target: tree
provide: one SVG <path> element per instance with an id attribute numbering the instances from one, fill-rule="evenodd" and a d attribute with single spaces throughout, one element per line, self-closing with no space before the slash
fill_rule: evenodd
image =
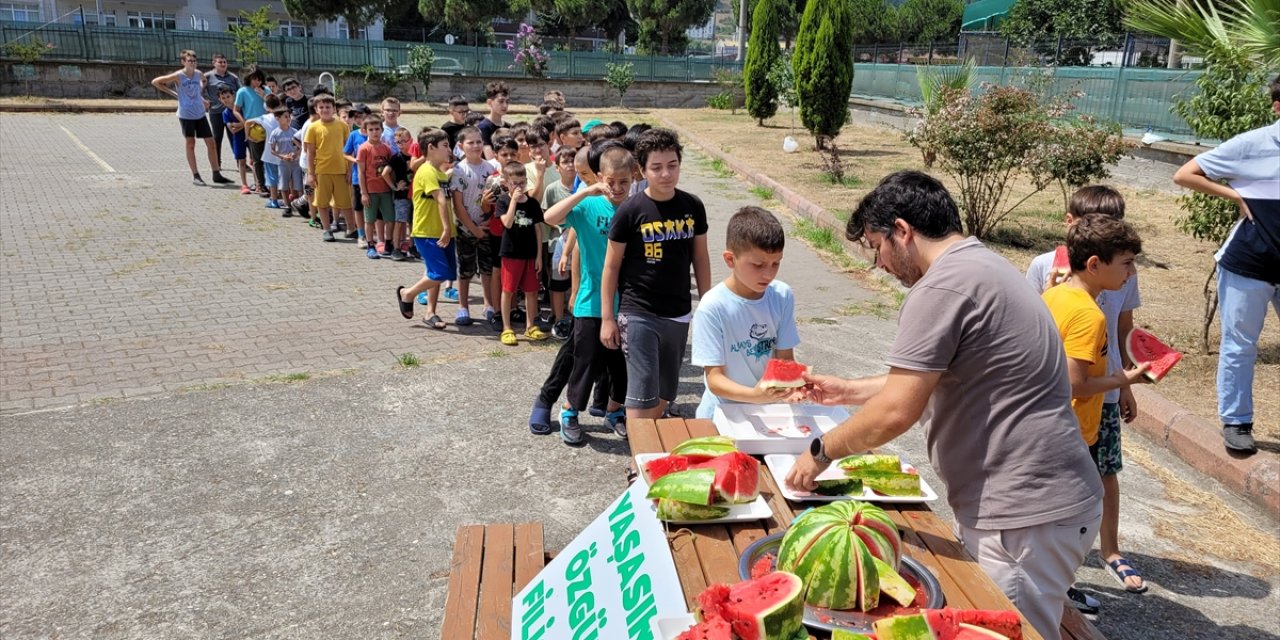
<path id="1" fill-rule="evenodd" d="M 850 0 L 852 14 L 855 27 L 854 44 L 875 44 L 893 42 L 898 42 L 898 10 L 885 0 Z"/>
<path id="2" fill-rule="evenodd" d="M 537 17 L 537 25 L 540 31 L 549 35 L 559 35 L 569 38 L 570 47 L 579 33 L 595 26 L 599 6 L 588 0 L 535 0 L 531 3 Z"/>
<path id="3" fill-rule="evenodd" d="M 770 77 L 770 73 L 780 54 L 778 39 L 780 26 L 777 5 L 782 4 L 781 0 L 758 0 L 753 16 L 749 42 L 744 63 L 744 83 L 746 107 L 750 115 L 757 119 L 758 125 L 763 126 L 764 120 L 770 118 L 776 113 L 778 105 L 778 89 Z"/>
<path id="4" fill-rule="evenodd" d="M 793 58 L 793 68 L 802 124 L 815 136 L 819 150 L 826 149 L 848 118 L 848 102 L 854 73 L 853 62 L 853 26 L 847 0 L 809 0 L 803 16 Z"/>
<path id="5" fill-rule="evenodd" d="M 394 10 L 400 0 L 364 0 L 360 2 L 350 2 L 346 0 L 282 0 L 286 11 L 291 17 L 309 24 L 327 20 L 343 19 L 352 38 L 356 37 L 359 29 L 374 23 L 379 18 Z"/>
<path id="6" fill-rule="evenodd" d="M 228 29 L 232 35 L 239 62 L 246 67 L 255 67 L 260 59 L 267 56 L 270 52 L 264 41 L 264 37 L 279 28 L 279 23 L 269 18 L 267 14 L 268 7 L 264 5 L 252 12 L 240 11 L 240 18 L 245 22 L 238 24 L 229 25 Z"/>
<path id="7" fill-rule="evenodd" d="M 620 101 L 618 106 L 622 107 L 625 94 L 635 82 L 634 69 L 632 63 L 627 62 L 619 64 L 611 63 L 606 63 L 606 73 L 605 80 L 607 84 L 618 92 Z"/>
<path id="8" fill-rule="evenodd" d="M 1274 120 L 1265 90 L 1268 83 L 1265 65 L 1280 65 L 1280 0 L 1244 0 L 1230 9 L 1220 10 L 1207 0 L 1135 0 L 1124 23 L 1130 28 L 1178 40 L 1188 53 L 1204 58 L 1205 70 L 1195 81 L 1200 93 L 1192 96 L 1177 96 L 1172 110 L 1183 118 L 1197 137 L 1226 140 L 1246 131 L 1270 124 Z M 1221 245 L 1226 239 L 1240 212 L 1230 201 L 1198 193 L 1179 198 L 1184 214 L 1177 222 L 1180 229 L 1189 235 Z M 1205 302 L 1201 339 L 1203 352 L 1209 353 L 1209 333 L 1218 305 L 1213 265 L 1206 280 L 1203 291 Z"/>
<path id="9" fill-rule="evenodd" d="M 965 3 L 960 0 L 907 0 L 897 11 L 899 37 L 904 42 L 924 43 L 937 42 L 957 42 Z"/>
<path id="10" fill-rule="evenodd" d="M 780 36 L 785 42 L 788 49 L 798 30 L 800 19 L 807 0 L 775 0 L 775 7 L 777 15 Z M 747 0 L 746 4 L 747 12 L 747 25 L 754 25 L 754 7 L 762 0 Z M 733 25 L 737 25 L 740 8 L 738 0 L 728 0 L 732 10 Z"/>
<path id="11" fill-rule="evenodd" d="M 638 22 L 640 31 L 637 46 L 642 52 L 650 54 L 669 55 L 673 52 L 683 52 L 687 39 L 686 31 L 691 27 L 705 23 L 711 17 L 717 0 L 626 0 L 633 18 Z"/>
<path id="12" fill-rule="evenodd" d="M 449 27 L 471 34 L 473 43 L 483 40 L 488 40 L 492 32 L 490 24 L 493 19 L 499 17 L 511 17 L 514 13 L 512 5 L 508 0 L 418 0 L 419 12 L 429 20 L 440 20 Z"/>
<path id="13" fill-rule="evenodd" d="M 1000 31 L 1009 39 L 1025 46 L 1030 45 L 1040 54 L 1055 59 L 1055 64 L 1081 66 L 1090 64 L 1090 44 L 1112 45 L 1123 41 L 1124 32 L 1123 21 L 1124 7 L 1123 0 L 1018 0 L 1012 7 L 1006 20 L 1000 24 Z"/>

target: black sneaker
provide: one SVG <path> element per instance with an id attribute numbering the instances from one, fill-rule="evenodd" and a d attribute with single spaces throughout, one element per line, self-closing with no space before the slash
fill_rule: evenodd
<path id="1" fill-rule="evenodd" d="M 557 339 L 563 341 L 568 339 L 572 330 L 572 326 L 568 318 L 562 318 L 562 319 L 553 324 L 551 331 L 552 336 Z"/>
<path id="2" fill-rule="evenodd" d="M 1226 449 L 1236 452 L 1249 454 L 1256 453 L 1257 449 L 1255 441 L 1252 434 L 1253 426 L 1252 422 L 1238 425 L 1224 425 L 1222 429 L 1222 434 Z"/>
<path id="3" fill-rule="evenodd" d="M 518 307 L 511 310 L 511 322 L 514 324 L 520 324 L 525 322 L 526 318 L 526 314 L 524 310 Z"/>
<path id="4" fill-rule="evenodd" d="M 293 211 L 291 205 L 286 205 L 283 209 L 281 216 L 283 218 L 290 218 L 294 216 Z"/>
<path id="5" fill-rule="evenodd" d="M 193 175 L 193 185 L 198 186 L 207 186 L 206 182 L 202 178 L 198 173 Z"/>
<path id="6" fill-rule="evenodd" d="M 1067 596 L 1073 606 L 1087 619 L 1091 621 L 1096 620 L 1100 610 L 1100 602 L 1096 599 L 1073 587 L 1068 589 Z"/>
<path id="7" fill-rule="evenodd" d="M 397 249 L 392 251 L 390 255 L 390 259 L 394 261 L 399 261 L 401 262 L 409 260 L 409 257 L 402 252 Z"/>
<path id="8" fill-rule="evenodd" d="M 216 184 L 232 184 L 234 181 L 225 177 L 219 172 L 214 171 L 212 178 L 212 182 Z"/>
<path id="9" fill-rule="evenodd" d="M 347 239 L 353 239 L 358 237 L 358 231 L 354 230 L 349 230 L 343 235 Z"/>
<path id="10" fill-rule="evenodd" d="M 626 414 L 625 409 L 619 408 L 618 410 L 609 413 L 605 416 L 606 422 L 616 435 L 621 438 L 626 439 L 628 434 L 626 424 Z"/>
<path id="11" fill-rule="evenodd" d="M 500 332 L 504 330 L 502 317 L 499 313 L 495 313 L 490 317 L 488 319 L 488 323 L 491 329 L 496 332 Z M 511 322 L 516 323 L 514 317 Z"/>
<path id="12" fill-rule="evenodd" d="M 325 231 L 322 236 L 322 240 L 325 242 L 335 242 L 336 240 L 335 236 L 334 236 L 333 232 L 329 231 Z"/>
<path id="13" fill-rule="evenodd" d="M 585 444 L 585 440 L 584 435 L 578 420 L 578 416 L 576 411 L 561 409 L 560 416 L 560 432 L 561 438 L 567 445 L 574 446 L 581 446 Z"/>

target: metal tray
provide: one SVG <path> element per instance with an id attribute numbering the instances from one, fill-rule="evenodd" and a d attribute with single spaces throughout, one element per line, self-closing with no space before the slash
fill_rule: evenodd
<path id="1" fill-rule="evenodd" d="M 872 624 L 882 617 L 889 615 L 904 615 L 914 613 L 920 608 L 910 607 L 897 607 L 882 614 L 852 610 L 835 610 L 806 604 L 803 621 L 806 626 L 830 632 L 841 629 L 859 633 L 872 633 Z M 900 574 L 911 583 L 923 586 L 925 601 L 923 608 L 943 608 L 945 600 L 940 584 L 934 575 L 924 566 L 904 554 L 902 558 Z M 747 548 L 740 558 L 739 573 L 743 580 L 749 579 L 752 567 L 758 559 L 769 553 L 774 553 L 775 559 L 784 533 L 775 533 L 757 541 Z"/>

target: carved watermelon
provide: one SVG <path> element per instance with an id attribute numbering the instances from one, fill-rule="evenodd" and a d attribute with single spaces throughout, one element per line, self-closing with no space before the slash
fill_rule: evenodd
<path id="1" fill-rule="evenodd" d="M 735 637 L 741 640 L 792 640 L 801 636 L 804 606 L 803 583 L 797 575 L 781 571 L 777 571 L 731 586 L 713 585 L 698 596 L 699 613 L 702 620 L 723 620 L 728 622 Z"/>
<path id="2" fill-rule="evenodd" d="M 1131 361 L 1135 364 L 1150 363 L 1150 367 L 1144 376 L 1152 382 L 1159 382 L 1182 358 L 1182 354 L 1162 343 L 1151 333 L 1139 328 L 1133 328 L 1124 341 L 1124 347 Z"/>
<path id="3" fill-rule="evenodd" d="M 895 524 L 881 508 L 865 502 L 843 501 L 820 506 L 803 513 L 795 520 L 782 539 L 777 564 L 779 570 L 796 573 L 805 583 L 805 599 L 809 604 L 834 609 L 856 609 L 868 611 L 878 606 L 881 587 L 877 570 L 872 558 L 878 558 L 896 571 L 901 559 L 901 540 Z"/>
<path id="4" fill-rule="evenodd" d="M 809 372 L 809 368 L 792 360 L 785 360 L 772 358 L 767 362 L 765 371 L 761 379 L 762 386 L 766 388 L 797 388 L 806 385 L 803 375 Z"/>
<path id="5" fill-rule="evenodd" d="M 709 459 L 703 456 L 669 455 L 664 457 L 651 460 L 642 466 L 641 471 L 647 484 L 651 485 L 658 479 L 673 472 L 683 471 Z"/>
<path id="6" fill-rule="evenodd" d="M 759 462 L 751 456 L 739 451 L 734 451 L 693 466 L 697 469 L 715 469 L 715 477 L 713 486 L 720 500 L 731 503 L 745 503 L 753 501 L 758 496 Z"/>

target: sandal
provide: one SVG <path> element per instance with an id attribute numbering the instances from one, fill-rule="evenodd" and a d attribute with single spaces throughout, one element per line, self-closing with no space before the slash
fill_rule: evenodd
<path id="1" fill-rule="evenodd" d="M 402 296 L 403 286 L 398 286 L 396 292 L 397 300 L 400 312 L 405 319 L 412 319 L 413 315 L 413 301 L 405 302 Z"/>
<path id="2" fill-rule="evenodd" d="M 432 317 L 424 319 L 423 323 L 428 327 L 438 330 L 444 330 L 447 326 L 445 322 L 437 315 L 430 316 Z"/>
<path id="3" fill-rule="evenodd" d="M 504 330 L 501 335 L 500 338 L 501 343 L 508 346 L 515 346 L 518 342 L 515 332 L 511 330 Z"/>
<path id="4" fill-rule="evenodd" d="M 455 324 L 459 326 L 470 326 L 473 322 L 468 309 L 459 309 L 455 316 Z"/>
<path id="5" fill-rule="evenodd" d="M 1119 582 L 1126 591 L 1137 594 L 1148 592 L 1148 587 L 1143 578 L 1142 586 L 1135 588 L 1126 583 L 1126 578 L 1131 577 L 1137 577 L 1142 580 L 1141 574 L 1135 569 L 1130 561 L 1123 557 L 1120 557 L 1115 560 L 1108 562 L 1104 568 L 1106 572 Z"/>

